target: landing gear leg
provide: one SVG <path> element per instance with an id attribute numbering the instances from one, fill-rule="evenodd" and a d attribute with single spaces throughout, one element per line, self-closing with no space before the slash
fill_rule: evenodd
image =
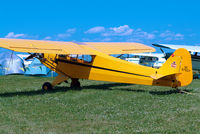
<path id="1" fill-rule="evenodd" d="M 70 78 L 64 75 L 60 74 L 54 79 L 54 81 L 52 83 L 46 82 L 43 84 L 42 89 L 45 90 L 52 90 L 54 86 L 61 84 L 63 82 L 68 82 L 66 81 Z"/>
<path id="2" fill-rule="evenodd" d="M 70 79 L 72 80 L 71 85 L 70 87 L 73 88 L 80 88 L 80 84 L 79 79 L 75 78 Z"/>

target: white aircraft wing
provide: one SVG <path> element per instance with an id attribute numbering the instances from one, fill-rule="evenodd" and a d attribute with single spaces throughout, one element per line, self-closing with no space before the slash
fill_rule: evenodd
<path id="1" fill-rule="evenodd" d="M 154 46 L 162 48 L 175 49 L 175 50 L 179 48 L 184 48 L 188 50 L 188 51 L 195 52 L 200 52 L 200 46 L 195 46 L 183 45 L 179 45 L 165 44 L 151 44 Z"/>

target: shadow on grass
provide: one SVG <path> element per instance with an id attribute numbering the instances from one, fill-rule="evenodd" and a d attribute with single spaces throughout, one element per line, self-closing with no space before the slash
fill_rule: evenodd
<path id="1" fill-rule="evenodd" d="M 154 91 L 148 90 L 138 89 L 122 88 L 124 89 L 119 88 L 115 89 L 111 89 L 110 87 L 119 86 L 129 86 L 134 84 L 118 83 L 110 83 L 112 84 L 108 84 L 96 85 L 84 86 L 83 89 L 87 89 L 100 90 L 118 90 L 123 91 L 138 92 L 146 92 L 153 95 L 165 95 L 176 94 L 180 94 L 180 93 L 182 94 L 187 92 L 188 93 L 192 92 L 192 90 L 185 90 L 187 89 L 181 90 L 177 89 L 173 89 L 166 91 Z"/>
<path id="2" fill-rule="evenodd" d="M 29 96 L 40 95 L 47 94 L 48 92 L 48 94 L 52 93 L 61 92 L 66 92 L 68 89 L 64 87 L 59 87 L 54 90 L 46 91 L 41 90 L 41 89 L 33 91 L 26 91 L 12 92 L 4 93 L 0 93 L 0 97 L 7 97 L 22 96 Z"/>
<path id="3" fill-rule="evenodd" d="M 149 91 L 150 94 L 155 95 L 164 95 L 177 94 L 184 94 L 187 93 L 185 94 L 190 93 L 193 91 L 191 90 L 186 89 L 188 90 L 184 89 L 184 90 L 175 89 L 171 89 L 173 90 L 163 91 Z"/>
<path id="4" fill-rule="evenodd" d="M 45 91 L 40 89 L 33 91 L 20 91 L 12 92 L 4 93 L 0 93 L 0 97 L 7 97 L 22 96 L 31 96 L 38 95 L 49 94 L 59 92 L 65 92 L 71 90 L 76 90 L 78 91 L 84 89 L 88 89 L 103 90 L 113 90 L 108 88 L 111 88 L 109 87 L 122 86 L 126 86 L 131 84 L 115 83 L 107 83 L 109 84 L 104 84 L 94 85 L 84 86 L 80 88 L 76 88 L 64 87 L 54 87 L 54 89 L 52 90 Z"/>
<path id="5" fill-rule="evenodd" d="M 125 86 L 129 86 L 134 84 L 119 83 L 108 83 L 106 84 L 102 84 L 94 85 L 82 86 L 82 89 L 87 89 L 102 90 L 114 90 L 110 88 L 112 87 Z"/>
<path id="6" fill-rule="evenodd" d="M 122 86 L 129 86 L 134 84 L 117 83 L 109 83 L 107 84 L 91 85 L 80 87 L 82 88 L 78 88 L 62 87 L 55 87 L 54 90 L 45 91 L 40 89 L 33 91 L 24 91 L 16 92 L 0 93 L 0 97 L 7 97 L 24 96 L 30 96 L 41 95 L 54 93 L 61 92 L 65 92 L 71 90 L 76 90 L 78 91 L 84 89 L 101 90 L 118 90 L 122 91 L 139 92 L 145 92 L 149 93 L 153 95 L 167 95 L 181 93 L 180 90 L 176 90 L 162 91 L 153 91 L 137 89 L 124 88 L 122 89 L 119 88 L 115 89 L 111 89 L 111 87 Z M 191 92 L 191 90 L 181 90 L 187 92 Z"/>

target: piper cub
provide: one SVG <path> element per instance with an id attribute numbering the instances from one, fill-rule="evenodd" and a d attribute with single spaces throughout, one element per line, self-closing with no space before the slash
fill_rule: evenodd
<path id="1" fill-rule="evenodd" d="M 16 39 L 8 39 L 2 38 L 0 41 L 0 47 L 8 49 L 19 52 L 27 52 L 31 54 L 26 58 L 29 59 L 35 57 L 39 59 L 43 64 L 52 70 L 58 73 L 58 76 L 51 82 L 45 82 L 42 87 L 42 89 L 47 90 L 51 90 L 55 86 L 70 79 L 71 79 L 71 87 L 80 87 L 79 79 L 83 79 L 114 82 L 134 84 L 150 85 L 159 86 L 166 86 L 174 88 L 185 86 L 191 83 L 193 78 L 191 59 L 190 53 L 185 49 L 181 48 L 177 49 L 163 65 L 163 66 L 157 69 L 136 64 L 111 56 L 109 55 L 116 54 L 125 54 L 147 52 L 153 52 L 156 50 L 153 48 L 142 44 L 136 43 L 132 43 L 122 42 L 118 43 L 104 42 L 69 42 L 47 41 L 32 40 Z"/>

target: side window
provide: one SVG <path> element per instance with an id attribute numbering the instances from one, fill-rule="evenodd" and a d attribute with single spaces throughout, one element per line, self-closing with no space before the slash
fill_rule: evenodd
<path id="1" fill-rule="evenodd" d="M 60 54 L 59 57 L 66 58 L 67 55 Z"/>
<path id="2" fill-rule="evenodd" d="M 80 62 L 82 62 L 85 63 L 83 62 L 88 63 L 92 62 L 92 60 L 93 60 L 91 55 L 79 55 L 71 54 L 70 56 L 69 54 L 70 60 Z"/>
<path id="3" fill-rule="evenodd" d="M 90 55 L 80 55 L 79 54 L 78 59 L 82 60 L 86 62 L 90 62 L 88 63 L 92 62 L 92 56 Z"/>

